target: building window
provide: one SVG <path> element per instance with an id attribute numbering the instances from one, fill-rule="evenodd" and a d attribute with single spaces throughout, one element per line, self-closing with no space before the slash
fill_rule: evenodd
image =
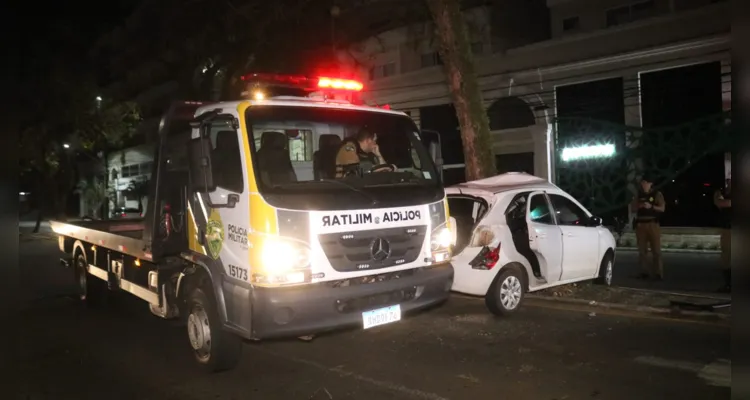
<path id="1" fill-rule="evenodd" d="M 429 53 L 421 55 L 421 67 L 424 68 L 435 66 L 444 64 L 438 52 L 436 51 Z"/>
<path id="2" fill-rule="evenodd" d="M 152 162 L 147 162 L 139 165 L 139 174 L 142 175 L 150 175 L 152 171 L 151 169 L 153 164 Z"/>
<path id="3" fill-rule="evenodd" d="M 291 162 L 297 162 L 312 161 L 313 157 L 313 132 L 310 130 L 296 130 L 298 131 L 287 130 L 286 133 L 289 140 L 289 151 Z"/>
<path id="4" fill-rule="evenodd" d="M 369 74 L 370 80 L 374 80 L 388 77 L 396 75 L 396 62 L 391 62 L 386 64 L 375 66 L 370 69 Z"/>
<path id="5" fill-rule="evenodd" d="M 635 3 L 625 6 L 609 10 L 608 10 L 606 15 L 607 21 L 606 20 L 607 27 L 610 27 L 624 24 L 638 20 L 648 18 L 654 16 L 656 9 L 654 0 L 648 0 Z"/>
<path id="6" fill-rule="evenodd" d="M 578 16 L 574 16 L 574 17 L 565 18 L 562 23 L 563 27 L 563 31 L 568 32 L 576 30 L 580 28 L 580 20 Z"/>
<path id="7" fill-rule="evenodd" d="M 140 175 L 139 170 L 139 166 L 138 164 L 134 164 L 132 165 L 127 165 L 122 167 L 121 177 L 124 178 L 129 178 L 134 177 Z"/>

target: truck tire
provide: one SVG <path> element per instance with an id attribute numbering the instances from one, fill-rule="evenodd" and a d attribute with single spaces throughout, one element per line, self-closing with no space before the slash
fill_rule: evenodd
<path id="1" fill-rule="evenodd" d="M 95 277 L 91 276 L 88 272 L 86 257 L 81 253 L 77 251 L 75 258 L 75 278 L 77 283 L 79 300 L 88 306 L 95 307 L 102 304 L 106 295 L 106 289 L 104 282 Z"/>
<path id="2" fill-rule="evenodd" d="M 222 329 L 220 320 L 211 290 L 198 286 L 192 290 L 187 299 L 187 326 L 189 341 L 197 361 L 201 365 L 209 372 L 218 372 L 233 369 L 238 363 L 241 357 L 242 345 L 241 338 Z"/>
<path id="3" fill-rule="evenodd" d="M 485 296 L 485 302 L 486 306 L 490 312 L 497 316 L 507 316 L 516 312 L 520 306 L 524 297 L 525 291 L 525 277 L 518 267 L 514 266 L 508 266 L 497 275 L 490 288 Z"/>

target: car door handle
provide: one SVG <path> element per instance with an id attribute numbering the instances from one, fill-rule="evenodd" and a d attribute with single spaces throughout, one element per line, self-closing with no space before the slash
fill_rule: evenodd
<path id="1" fill-rule="evenodd" d="M 568 232 L 567 235 L 569 237 L 573 237 L 575 236 L 572 232 Z"/>

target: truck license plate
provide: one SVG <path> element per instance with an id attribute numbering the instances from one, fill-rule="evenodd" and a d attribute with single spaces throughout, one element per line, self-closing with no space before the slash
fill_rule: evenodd
<path id="1" fill-rule="evenodd" d="M 368 329 L 377 326 L 399 321 L 401 318 L 401 313 L 400 304 L 370 311 L 362 312 L 364 329 Z"/>

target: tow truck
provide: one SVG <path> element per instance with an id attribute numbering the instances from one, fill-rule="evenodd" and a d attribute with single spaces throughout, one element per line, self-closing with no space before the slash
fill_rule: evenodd
<path id="1" fill-rule="evenodd" d="M 154 316 L 183 321 L 196 361 L 210 372 L 231 369 L 239 362 L 243 340 L 303 337 L 355 324 L 365 329 L 399 321 L 404 314 L 445 302 L 452 286 L 451 250 L 456 236 L 436 162 L 434 141 L 427 150 L 416 124 L 404 113 L 381 107 L 364 106 L 353 100 L 363 86 L 360 82 L 337 78 L 253 74 L 243 77 L 247 89 L 240 100 L 212 103 L 174 102 L 161 121 L 145 215 L 142 219 L 68 223 L 52 220 L 51 227 L 58 236 L 63 264 L 73 270 L 82 301 L 89 306 L 100 304 L 115 291 L 127 292 L 146 302 Z M 381 153 L 388 163 L 342 177 L 335 177 L 335 156 L 342 143 L 364 127 L 375 132 Z M 298 95 L 269 95 L 279 88 Z"/>

